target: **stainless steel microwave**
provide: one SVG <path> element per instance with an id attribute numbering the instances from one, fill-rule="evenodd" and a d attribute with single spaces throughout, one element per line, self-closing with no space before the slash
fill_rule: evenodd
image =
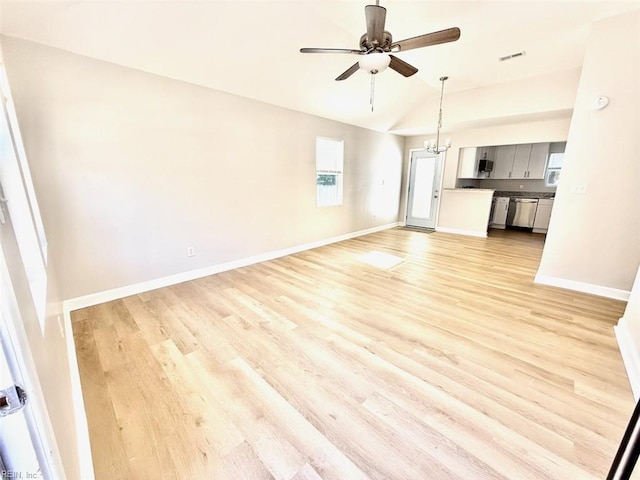
<path id="1" fill-rule="evenodd" d="M 479 162 L 478 172 L 491 172 L 493 169 L 493 164 L 494 162 L 492 160 L 480 159 Z"/>

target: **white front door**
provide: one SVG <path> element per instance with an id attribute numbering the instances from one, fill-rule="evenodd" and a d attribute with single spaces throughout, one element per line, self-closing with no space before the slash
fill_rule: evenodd
<path id="1" fill-rule="evenodd" d="M 444 153 L 436 154 L 429 153 L 425 150 L 416 150 L 411 152 L 411 164 L 410 173 L 406 225 L 435 229 L 439 204 L 442 175 L 442 168 L 444 161 Z"/>

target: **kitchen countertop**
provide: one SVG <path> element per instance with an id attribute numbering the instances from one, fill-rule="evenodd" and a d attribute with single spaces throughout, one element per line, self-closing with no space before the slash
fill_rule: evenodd
<path id="1" fill-rule="evenodd" d="M 515 191 L 495 191 L 494 197 L 521 197 L 526 198 L 549 199 L 553 199 L 555 196 L 555 192 L 537 192 Z"/>
<path id="2" fill-rule="evenodd" d="M 495 192 L 495 189 L 470 188 L 444 188 L 443 191 L 447 191 L 466 192 L 476 193 L 481 192 Z"/>

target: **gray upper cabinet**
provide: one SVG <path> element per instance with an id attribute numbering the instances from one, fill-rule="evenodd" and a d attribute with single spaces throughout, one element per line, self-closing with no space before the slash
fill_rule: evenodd
<path id="1" fill-rule="evenodd" d="M 511 171 L 511 174 L 509 178 L 518 179 L 522 179 L 527 178 L 527 174 L 530 157 L 532 148 L 532 144 L 521 144 L 516 146 L 513 164 Z"/>
<path id="2" fill-rule="evenodd" d="M 534 144 L 527 144 L 517 145 L 514 160 L 511 178 L 518 179 L 543 179 L 549 150 L 549 143 L 536 143 Z"/>
<path id="3" fill-rule="evenodd" d="M 458 178 L 468 178 L 517 179 L 544 179 L 547 161 L 550 150 L 550 143 L 536 143 L 532 144 L 505 145 L 493 147 L 467 147 L 460 150 Z M 478 173 L 478 161 L 483 158 L 495 161 L 491 172 Z"/>
<path id="4" fill-rule="evenodd" d="M 506 179 L 510 178 L 513 165 L 516 147 L 515 145 L 505 145 L 496 147 L 495 152 L 494 165 L 492 178 L 497 179 Z"/>
<path id="5" fill-rule="evenodd" d="M 547 159 L 549 151 L 549 143 L 537 143 L 533 144 L 525 144 L 498 146 L 495 151 L 494 172 L 492 176 L 495 179 L 543 179 L 544 177 Z"/>
<path id="6" fill-rule="evenodd" d="M 532 145 L 531 155 L 529 161 L 528 172 L 526 178 L 533 179 L 544 179 L 546 166 L 551 144 L 547 143 L 537 143 Z"/>

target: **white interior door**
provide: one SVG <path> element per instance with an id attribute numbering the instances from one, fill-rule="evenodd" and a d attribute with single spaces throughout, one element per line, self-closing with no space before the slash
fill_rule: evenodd
<path id="1" fill-rule="evenodd" d="M 0 417 L 0 473 L 4 473 L 2 478 L 42 478 L 43 474 L 30 433 L 24 409 Z M 4 343 L 8 336 L 6 320 L 4 314 L 0 314 L 2 334 L 2 355 L 0 355 L 0 384 L 3 390 L 17 383 L 9 365 L 8 358 L 14 356 L 11 345 Z M 0 410 L 9 410 L 11 405 L 4 405 L 11 402 L 2 402 L 3 405 Z M 6 398 L 3 393 L 1 398 Z M 13 395 L 8 396 L 11 400 Z"/>
<path id="2" fill-rule="evenodd" d="M 444 152 L 438 155 L 429 153 L 425 150 L 417 150 L 412 152 L 410 173 L 406 225 L 428 228 L 435 228 L 439 203 L 442 178 L 442 168 L 444 161 Z"/>
<path id="3" fill-rule="evenodd" d="M 4 67 L 0 61 L 0 354 L 0 392 L 18 384 L 26 393 L 26 405 L 15 412 L 0 393 L 0 457 L 2 461 L 0 478 L 38 478 L 51 479 L 64 478 L 62 466 L 29 340 L 45 333 L 45 320 L 47 285 L 46 268 L 46 241 L 19 131 Z M 63 360 L 51 358 L 51 363 Z M 27 336 L 27 325 L 32 336 Z"/>
<path id="4" fill-rule="evenodd" d="M 52 478 L 48 459 L 50 450 L 42 433 L 41 422 L 43 411 L 38 411 L 44 407 L 35 403 L 38 396 L 35 391 L 38 385 L 36 380 L 31 377 L 29 368 L 30 352 L 27 340 L 21 325 L 21 315 L 13 283 L 18 280 L 10 272 L 20 258 L 16 253 L 17 247 L 11 229 L 11 220 L 5 207 L 0 218 L 0 391 L 15 385 L 22 387 L 26 393 L 27 399 L 24 408 L 2 417 L 3 411 L 11 410 L 11 405 L 5 405 L 0 394 L 0 468 L 7 472 L 3 478 Z"/>
<path id="5" fill-rule="evenodd" d="M 0 394 L 0 458 L 2 462 L 0 468 L 7 472 L 3 478 L 57 478 L 52 460 L 55 448 L 48 437 L 48 418 L 25 330 L 22 315 L 30 313 L 24 310 L 24 305 L 29 303 L 31 294 L 19 251 L 9 212 L 4 202 L 0 200 L 0 391 L 15 385 L 20 386 L 26 394 L 27 399 L 23 408 L 13 413 L 3 416 L 3 402 Z M 30 314 L 35 316 L 35 307 L 31 300 Z"/>

